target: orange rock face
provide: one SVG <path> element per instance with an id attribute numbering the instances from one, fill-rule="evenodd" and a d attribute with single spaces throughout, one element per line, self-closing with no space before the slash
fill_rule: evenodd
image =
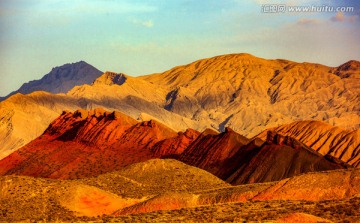
<path id="1" fill-rule="evenodd" d="M 246 145 L 250 140 L 240 135 L 227 127 L 224 133 L 217 134 L 206 129 L 180 156 L 179 160 L 191 165 L 204 169 L 221 178 L 228 173 L 227 167 L 231 163 L 227 163 L 229 158 L 233 157 L 239 150 L 242 146 Z"/>
<path id="2" fill-rule="evenodd" d="M 154 153 L 156 157 L 176 157 L 184 152 L 184 150 L 201 134 L 197 131 L 192 129 L 188 129 L 184 132 L 179 132 L 178 135 L 172 138 L 166 139 L 155 144 L 152 150 Z"/>
<path id="3" fill-rule="evenodd" d="M 102 173 L 113 171 L 130 164 L 147 160 L 155 157 L 149 149 L 158 142 L 165 139 L 175 137 L 177 133 L 163 125 L 155 121 L 150 121 L 138 123 L 136 120 L 117 112 L 106 112 L 103 110 L 97 109 L 92 111 L 79 110 L 73 113 L 65 112 L 57 119 L 52 123 L 42 136 L 0 161 L 0 174 L 15 174 L 63 179 L 72 179 L 98 175 Z"/>
<path id="4" fill-rule="evenodd" d="M 360 152 L 359 148 L 360 142 L 360 129 L 351 131 L 332 126 L 328 124 L 318 121 L 298 121 L 290 124 L 282 125 L 276 128 L 271 129 L 271 131 L 275 131 L 285 136 L 290 136 L 288 137 L 294 138 L 301 142 L 307 146 L 317 151 L 323 155 L 330 155 L 350 164 L 356 167 L 360 167 Z M 257 136 L 258 137 L 264 139 L 267 137 L 268 129 Z"/>

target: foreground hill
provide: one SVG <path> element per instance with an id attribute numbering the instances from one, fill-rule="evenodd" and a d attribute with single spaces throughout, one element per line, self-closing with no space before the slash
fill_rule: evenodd
<path id="1" fill-rule="evenodd" d="M 73 87 L 85 84 L 90 84 L 103 73 L 91 65 L 83 61 L 74 63 L 70 64 L 66 64 L 58 67 L 53 68 L 50 72 L 40 79 L 28 82 L 24 84 L 17 90 L 4 97 L 0 97 L 0 101 L 1 101 L 17 93 L 26 94 L 31 93 L 35 91 L 43 91 L 56 94 L 59 93 L 65 93 L 72 89 Z"/>
<path id="2" fill-rule="evenodd" d="M 223 181 L 211 174 L 199 168 L 187 165 L 179 161 L 171 159 L 152 159 L 147 161 L 130 165 L 123 168 L 118 171 L 105 174 L 98 176 L 95 178 L 85 178 L 78 181 L 80 182 L 106 190 L 108 190 L 116 194 L 133 198 L 139 198 L 152 195 L 157 195 L 166 192 L 192 192 L 212 189 L 215 188 L 229 187 L 231 185 Z"/>
<path id="3" fill-rule="evenodd" d="M 77 216 L 99 216 L 103 214 L 111 214 L 115 211 L 131 205 L 138 203 L 161 193 L 176 191 L 191 192 L 199 190 L 206 190 L 221 187 L 228 187 L 229 185 L 207 172 L 197 168 L 189 166 L 175 160 L 149 160 L 149 161 L 132 165 L 127 167 L 121 171 L 110 173 L 93 178 L 69 181 L 63 180 L 55 180 L 18 176 L 8 176 L 0 178 L 0 220 L 53 219 L 64 219 L 69 220 Z"/>
<path id="4" fill-rule="evenodd" d="M 251 137 L 267 129 L 298 120 L 318 120 L 346 129 L 353 130 L 358 128 L 360 124 L 359 108 L 360 100 L 360 71 L 358 61 L 350 61 L 338 67 L 329 67 L 317 64 L 307 63 L 299 63 L 283 60 L 266 60 L 247 54 L 231 54 L 200 60 L 187 65 L 176 67 L 163 73 L 134 78 L 120 73 L 106 72 L 90 85 L 84 85 L 75 87 L 64 96 L 55 95 L 38 93 L 27 95 L 16 95 L 0 103 L 0 151 L 4 156 L 24 145 L 36 137 L 41 135 L 51 121 L 64 110 L 104 108 L 110 110 L 115 110 L 142 121 L 153 119 L 163 123 L 176 131 L 185 131 L 188 127 L 201 132 L 208 127 L 220 131 L 224 131 L 226 125 L 244 136 Z M 32 112 L 23 112 L 25 109 Z M 57 108 L 64 106 L 62 110 Z M 38 117 L 35 123 L 34 117 Z"/>
<path id="5" fill-rule="evenodd" d="M 332 220 L 355 220 L 360 218 L 358 211 L 360 203 L 359 195 L 360 191 L 360 173 L 359 169 L 341 170 L 304 174 L 277 182 L 236 186 L 231 186 L 203 170 L 189 166 L 175 160 L 163 160 L 155 159 L 129 166 L 119 171 L 92 178 L 77 180 L 55 180 L 18 176 L 6 176 L 0 177 L 0 221 L 19 221 L 23 220 L 42 221 L 69 221 L 73 222 L 82 221 L 150 221 L 155 222 L 167 220 L 201 220 L 208 221 L 212 219 L 242 220 L 271 220 L 308 217 L 309 214 Z M 307 214 L 298 214 L 300 211 Z"/>
<path id="6" fill-rule="evenodd" d="M 199 191 L 192 193 L 168 193 L 153 197 L 134 205 L 124 208 L 114 214 L 116 215 L 134 214 L 148 212 L 158 210 L 169 210 L 202 205 L 212 205 L 222 203 L 253 201 L 281 200 L 288 201 L 302 200 L 309 201 L 336 200 L 351 198 L 359 195 L 360 191 L 360 171 L 356 169 L 346 171 L 342 170 L 314 173 L 310 173 L 282 180 L 278 182 L 263 184 L 253 184 L 238 186 L 219 188 L 211 190 Z"/>
<path id="7" fill-rule="evenodd" d="M 78 110 L 74 112 L 65 112 L 51 123 L 44 134 L 0 161 L 0 175 L 8 175 L 12 174 L 59 179 L 75 179 L 94 176 L 118 170 L 125 166 L 155 158 L 163 158 L 172 157 L 210 172 L 216 176 L 233 184 L 276 181 L 306 172 L 347 168 L 348 165 L 330 156 L 325 157 L 294 139 L 288 136 L 284 137 L 274 132 L 269 132 L 266 142 L 259 139 L 251 140 L 228 128 L 222 133 L 207 129 L 201 133 L 191 129 L 184 132 L 177 132 L 154 120 L 139 122 L 119 112 L 108 112 L 102 109 L 93 110 Z"/>

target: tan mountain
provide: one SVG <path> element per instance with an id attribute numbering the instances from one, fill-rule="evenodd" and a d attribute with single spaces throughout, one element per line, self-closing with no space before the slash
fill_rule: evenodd
<path id="1" fill-rule="evenodd" d="M 315 150 L 324 155 L 328 154 L 334 157 L 338 158 L 347 163 L 354 166 L 359 167 L 360 165 L 360 129 L 354 130 L 347 130 L 337 127 L 332 126 L 323 122 L 317 121 L 298 121 L 288 124 L 282 125 L 278 127 L 271 129 L 271 131 L 275 131 L 283 135 L 292 137 L 296 139 Z M 268 129 L 257 136 L 262 139 L 266 139 L 268 133 Z"/>
<path id="2" fill-rule="evenodd" d="M 187 65 L 176 67 L 163 73 L 145 76 L 139 78 L 169 89 L 170 93 L 166 109 L 196 120 L 207 120 L 222 131 L 226 125 L 245 136 L 252 136 L 267 128 L 298 120 L 321 120 L 333 125 L 350 129 L 359 128 L 360 124 L 359 108 L 360 102 L 360 74 L 358 61 L 350 61 L 336 68 L 327 67 L 319 64 L 305 63 L 299 63 L 283 60 L 266 60 L 247 54 L 231 54 L 197 61 Z"/>
<path id="3" fill-rule="evenodd" d="M 65 95 L 56 95 L 37 93 L 26 95 L 15 95 L 0 103 L 0 144 L 1 158 L 42 134 L 46 127 L 56 116 L 61 114 L 62 110 L 91 109 L 98 107 L 119 111 L 136 119 L 147 118 L 158 120 L 177 131 L 191 128 L 200 131 L 210 127 L 222 131 L 228 126 L 245 136 L 251 137 L 266 129 L 299 120 L 320 120 L 336 126 L 352 130 L 357 129 L 360 124 L 359 108 L 360 100 L 360 74 L 358 61 L 351 61 L 335 68 L 309 63 L 299 63 L 283 60 L 266 60 L 247 54 L 231 54 L 200 60 L 187 65 L 176 67 L 163 73 L 134 78 L 126 75 L 109 72 L 105 73 L 92 84 L 75 87 Z"/>

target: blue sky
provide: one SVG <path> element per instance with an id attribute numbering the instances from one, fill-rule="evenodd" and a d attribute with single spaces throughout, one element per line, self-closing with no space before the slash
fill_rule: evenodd
<path id="1" fill-rule="evenodd" d="M 128 0 L 0 0 L 0 7 L 0 95 L 3 96 L 20 87 L 22 83 L 40 78 L 50 71 L 52 67 L 83 60 L 103 71 L 121 72 L 134 76 L 164 71 L 178 65 L 189 63 L 199 59 L 223 54 L 247 52 L 256 56 L 271 59 L 281 58 L 302 62 L 314 62 L 332 66 L 337 66 L 351 59 L 360 60 L 360 3 L 356 0 L 297 0 L 208 0 L 156 0 L 150 1 Z M 280 4 L 288 6 L 354 6 L 354 12 L 306 12 L 262 13 L 261 8 L 263 4 Z"/>

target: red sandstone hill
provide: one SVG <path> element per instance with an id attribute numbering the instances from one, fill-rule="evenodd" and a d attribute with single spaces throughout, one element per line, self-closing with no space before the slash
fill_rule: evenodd
<path id="1" fill-rule="evenodd" d="M 101 109 L 96 109 L 91 111 L 79 110 L 73 113 L 65 112 L 48 127 L 44 134 L 27 145 L 0 161 L 0 175 L 7 175 L 11 174 L 62 179 L 74 179 L 95 176 L 120 169 L 125 166 L 155 158 L 164 158 L 171 157 L 205 170 L 224 180 L 234 184 L 275 181 L 307 172 L 337 169 L 348 167 L 345 163 L 330 156 L 324 156 L 291 137 L 281 135 L 269 131 L 266 142 L 259 139 L 250 140 L 227 127 L 222 134 L 208 128 L 201 133 L 191 129 L 178 133 L 156 121 L 139 122 L 119 112 L 107 112 Z"/>
<path id="2" fill-rule="evenodd" d="M 270 131 L 275 131 L 283 135 L 292 137 L 324 155 L 328 154 L 356 167 L 360 167 L 360 129 L 354 130 L 346 130 L 338 127 L 332 126 L 323 122 L 317 121 L 297 121 L 292 123 L 284 125 L 279 126 L 275 128 L 270 129 Z M 268 129 L 257 136 L 258 138 L 265 139 L 267 135 Z"/>
<path id="3" fill-rule="evenodd" d="M 275 181 L 297 175 L 302 173 L 346 168 L 351 166 L 331 156 L 324 157 L 324 156 L 291 137 L 285 137 L 274 132 L 269 132 L 266 142 L 259 139 L 250 140 L 227 128 L 225 132 L 217 135 L 201 135 L 177 158 L 186 163 L 206 170 L 224 180 L 234 185 L 249 183 Z"/>
<path id="4" fill-rule="evenodd" d="M 269 132 L 266 142 L 260 146 L 256 146 L 256 143 L 251 143 L 245 146 L 228 161 L 237 164 L 234 169 L 237 170 L 225 180 L 235 185 L 247 183 L 277 181 L 286 178 L 298 175 L 302 173 L 339 169 L 347 168 L 351 166 L 333 157 L 329 156 L 324 157 L 319 153 L 310 148 L 293 138 L 286 136 L 285 137 L 274 132 Z"/>
<path id="5" fill-rule="evenodd" d="M 90 111 L 79 110 L 73 113 L 65 112 L 51 124 L 44 134 L 30 143 L 0 161 L 0 175 L 11 174 L 66 179 L 70 179 L 94 176 L 119 169 L 127 165 L 147 160 L 155 157 L 149 149 L 163 139 L 175 137 L 177 133 L 165 126 L 153 120 L 139 123 L 135 120 L 118 112 L 106 112 L 100 109 Z"/>
<path id="6" fill-rule="evenodd" d="M 217 176 L 221 178 L 228 173 L 227 167 L 233 163 L 228 163 L 228 159 L 236 154 L 239 150 L 243 146 L 249 143 L 249 139 L 235 132 L 231 128 L 226 128 L 225 132 L 218 134 L 209 130 L 205 131 L 180 155 L 178 159 L 188 164 L 204 169 Z"/>
<path id="7" fill-rule="evenodd" d="M 163 140 L 155 144 L 152 149 L 153 152 L 156 157 L 168 157 L 166 156 L 175 157 L 183 153 L 183 152 L 192 142 L 198 138 L 200 134 L 198 131 L 192 129 L 188 129 L 184 132 L 179 132 L 177 136 Z"/>

